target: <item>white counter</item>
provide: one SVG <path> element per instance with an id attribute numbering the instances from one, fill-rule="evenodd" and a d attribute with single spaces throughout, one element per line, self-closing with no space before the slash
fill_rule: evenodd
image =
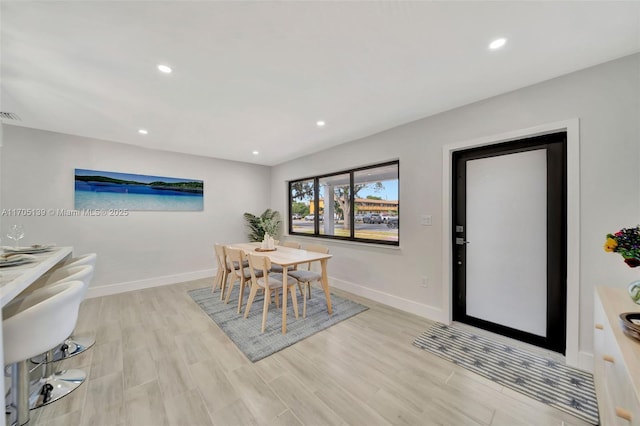
<path id="1" fill-rule="evenodd" d="M 2 308 L 19 294 L 47 272 L 59 262 L 63 260 L 72 253 L 72 247 L 59 247 L 49 252 L 34 255 L 38 260 L 37 262 L 11 267 L 0 268 L 0 301 Z M 4 360 L 3 345 L 0 344 L 0 365 L 4 366 Z M 0 395 L 5 395 L 5 385 L 4 380 L 0 380 Z M 2 327 L 0 327 L 0 343 L 3 342 Z"/>
<path id="2" fill-rule="evenodd" d="M 37 262 L 11 267 L 0 268 L 0 306 L 3 307 L 60 261 L 64 259 L 72 253 L 72 247 L 59 247 L 49 252 L 34 255 L 38 260 Z"/>

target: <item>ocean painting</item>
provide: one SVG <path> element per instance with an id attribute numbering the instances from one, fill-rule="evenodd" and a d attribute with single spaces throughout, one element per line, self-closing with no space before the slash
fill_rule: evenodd
<path id="1" fill-rule="evenodd" d="M 132 211 L 203 211 L 203 181 L 198 180 L 101 171 L 82 169 L 75 169 L 75 203 L 74 208 L 78 210 L 87 209 L 126 209 Z"/>

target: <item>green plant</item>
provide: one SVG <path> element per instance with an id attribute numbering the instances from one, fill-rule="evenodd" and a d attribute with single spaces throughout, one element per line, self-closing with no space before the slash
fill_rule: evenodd
<path id="1" fill-rule="evenodd" d="M 248 237 L 250 242 L 261 242 L 264 238 L 265 233 L 269 233 L 272 237 L 276 237 L 279 233 L 281 224 L 280 215 L 277 211 L 271 209 L 267 209 L 259 216 L 249 213 L 244 213 L 244 217 L 247 222 L 247 224 L 249 231 Z"/>

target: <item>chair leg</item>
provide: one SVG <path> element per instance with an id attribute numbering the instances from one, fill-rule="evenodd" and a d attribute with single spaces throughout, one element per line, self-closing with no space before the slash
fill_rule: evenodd
<path id="1" fill-rule="evenodd" d="M 311 282 L 307 282 L 306 285 L 308 288 L 308 298 L 311 299 Z"/>
<path id="2" fill-rule="evenodd" d="M 303 301 L 303 318 L 306 318 L 307 297 L 308 288 L 308 284 L 307 286 L 305 282 L 304 288 Z"/>
<path id="3" fill-rule="evenodd" d="M 248 301 L 246 307 L 244 317 L 245 319 L 248 318 L 248 315 L 253 302 L 259 288 L 255 285 L 251 285 L 250 293 Z"/>
<path id="4" fill-rule="evenodd" d="M 299 292 L 301 296 L 302 296 L 304 292 L 303 293 L 302 287 L 303 283 L 299 282 L 297 283 Z"/>
<path id="5" fill-rule="evenodd" d="M 235 284 L 236 278 L 235 276 L 232 276 L 232 280 L 229 289 L 227 290 L 227 294 L 225 300 L 225 304 L 228 304 L 230 299 L 230 296 L 232 292 L 233 288 Z"/>
<path id="6" fill-rule="evenodd" d="M 217 288 L 220 284 L 221 272 L 219 269 L 214 278 L 212 286 L 212 293 L 214 293 Z"/>
<path id="7" fill-rule="evenodd" d="M 293 306 L 295 315 L 295 318 L 298 319 L 299 317 L 298 306 L 297 301 L 297 297 L 296 292 L 294 287 L 292 285 L 292 287 L 289 293 L 291 296 Z"/>
<path id="8" fill-rule="evenodd" d="M 261 333 L 264 333 L 266 327 L 266 323 L 267 317 L 270 298 L 270 291 L 268 287 L 266 287 L 265 290 L 265 295 L 263 305 L 263 315 L 261 329 Z"/>
<path id="9" fill-rule="evenodd" d="M 240 289 L 238 299 L 238 304 L 237 313 L 241 315 L 241 311 L 244 294 L 246 286 L 246 281 L 245 281 L 241 279 L 240 282 Z"/>
<path id="10" fill-rule="evenodd" d="M 228 271 L 224 270 L 222 274 L 222 277 L 220 285 L 221 289 L 220 300 L 223 300 L 224 295 L 227 285 L 227 281 L 229 276 Z"/>
<path id="11" fill-rule="evenodd" d="M 278 309 L 280 308 L 280 300 L 279 293 L 276 289 L 273 293 L 274 293 L 274 297 L 277 310 Z"/>

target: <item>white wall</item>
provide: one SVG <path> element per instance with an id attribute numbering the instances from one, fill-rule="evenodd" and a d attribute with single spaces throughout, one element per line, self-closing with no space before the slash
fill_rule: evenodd
<path id="1" fill-rule="evenodd" d="M 323 240 L 335 255 L 328 267 L 333 284 L 424 316 L 442 320 L 442 295 L 449 291 L 449 282 L 443 282 L 442 259 L 442 146 L 574 118 L 580 119 L 581 226 L 580 349 L 592 351 L 592 296 L 594 285 L 625 286 L 640 272 L 626 267 L 619 256 L 602 251 L 605 234 L 640 222 L 640 55 L 635 55 L 427 118 L 274 167 L 266 167 L 138 148 L 126 145 L 4 125 L 2 155 L 0 162 L 0 196 L 3 208 L 73 208 L 73 169 L 83 168 L 192 178 L 205 180 L 205 210 L 201 212 L 132 212 L 128 218 L 64 217 L 20 218 L 28 233 L 24 243 L 55 242 L 60 245 L 73 245 L 78 253 L 94 251 L 101 255 L 93 285 L 108 293 L 213 273 L 212 243 L 216 241 L 226 242 L 246 240 L 242 212 L 262 212 L 268 206 L 287 212 L 287 181 L 290 180 L 400 158 L 401 229 L 399 249 Z M 433 215 L 433 226 L 422 226 L 419 222 L 421 214 Z M 3 217 L 1 235 L 18 219 Z M 430 280 L 427 290 L 419 286 L 423 274 Z M 517 230 L 505 230 L 504 238 L 517 237 Z"/>
<path id="2" fill-rule="evenodd" d="M 96 272 L 90 293 L 95 295 L 179 281 L 199 276 L 211 276 L 215 267 L 212 245 L 216 242 L 233 242 L 247 240 L 243 212 L 259 213 L 268 207 L 270 168 L 248 164 L 140 148 L 127 145 L 13 126 L 4 126 L 1 166 L 1 198 L 3 208 L 74 209 L 74 169 L 79 168 L 197 179 L 204 180 L 204 210 L 192 212 L 130 212 L 129 217 L 2 217 L 2 243 L 10 243 L 4 235 L 8 226 L 15 222 L 24 224 L 27 236 L 21 241 L 28 244 L 54 242 L 58 245 L 74 246 L 75 253 L 97 252 L 99 256 Z"/>
<path id="3" fill-rule="evenodd" d="M 640 55 L 634 55 L 427 118 L 277 166 L 272 171 L 272 206 L 283 211 L 288 207 L 286 181 L 400 158 L 400 250 L 323 240 L 335 255 L 328 265 L 332 284 L 431 318 L 442 320 L 442 294 L 450 290 L 450 283 L 443 281 L 441 244 L 442 230 L 442 146 L 575 118 L 580 119 L 580 238 L 580 350 L 592 352 L 592 311 L 593 289 L 597 285 L 624 286 L 638 277 L 638 270 L 629 269 L 617 254 L 606 254 L 602 248 L 607 233 L 640 223 L 640 132 L 638 126 L 640 114 Z M 421 214 L 433 215 L 433 226 L 423 226 L 418 222 Z M 505 229 L 502 238 L 518 238 L 518 229 Z M 430 286 L 426 289 L 419 287 L 421 275 L 428 275 Z M 306 242 L 310 238 L 295 238 Z"/>

